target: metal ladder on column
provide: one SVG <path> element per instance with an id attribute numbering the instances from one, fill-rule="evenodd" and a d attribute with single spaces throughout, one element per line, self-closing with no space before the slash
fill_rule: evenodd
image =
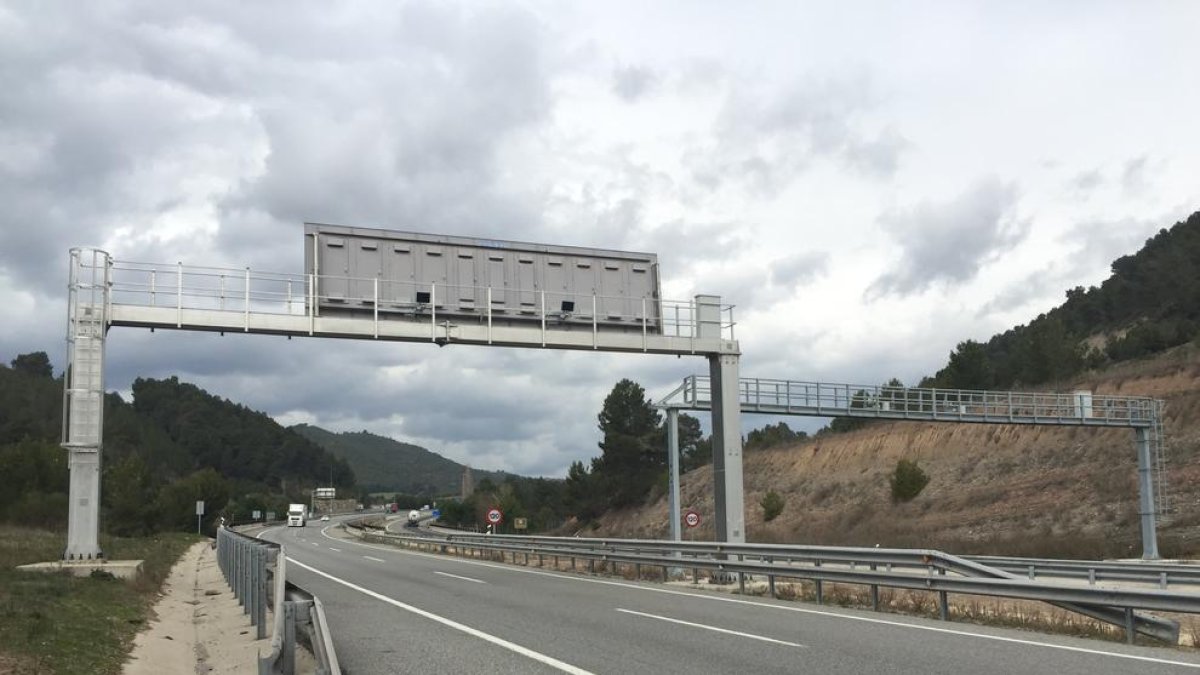
<path id="1" fill-rule="evenodd" d="M 104 344 L 107 325 L 108 279 L 107 256 L 102 257 L 91 251 L 82 251 L 73 261 L 67 336 L 68 345 L 62 443 L 65 448 L 99 450 L 103 423 L 104 377 Z"/>

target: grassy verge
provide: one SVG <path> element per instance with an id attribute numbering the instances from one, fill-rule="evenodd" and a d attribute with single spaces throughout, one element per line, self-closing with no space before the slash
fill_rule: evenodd
<path id="1" fill-rule="evenodd" d="M 167 533 L 145 538 L 101 537 L 101 547 L 110 559 L 145 559 L 143 575 L 136 581 L 123 582 L 104 575 L 80 578 L 68 575 L 22 572 L 15 569 L 16 565 L 60 559 L 65 540 L 65 533 L 0 525 L 0 673 L 119 673 L 137 632 L 142 628 L 172 565 L 191 544 L 199 540 L 195 534 Z"/>

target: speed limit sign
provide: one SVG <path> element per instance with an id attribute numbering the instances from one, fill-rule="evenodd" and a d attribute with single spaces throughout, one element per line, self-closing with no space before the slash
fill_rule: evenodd
<path id="1" fill-rule="evenodd" d="M 497 508 L 492 508 L 487 511 L 486 518 L 489 524 L 496 525 L 500 524 L 503 519 L 503 513 Z"/>
<path id="2" fill-rule="evenodd" d="M 700 514 L 694 510 L 689 509 L 684 513 L 683 520 L 684 524 L 688 527 L 691 528 L 697 527 L 701 521 Z"/>

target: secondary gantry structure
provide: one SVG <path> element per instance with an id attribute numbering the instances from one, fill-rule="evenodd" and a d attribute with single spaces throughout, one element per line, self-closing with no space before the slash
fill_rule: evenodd
<path id="1" fill-rule="evenodd" d="M 1142 551 L 1145 559 L 1158 559 L 1157 519 L 1170 511 L 1167 487 L 1167 459 L 1163 420 L 1164 401 L 1147 397 L 1100 395 L 1085 390 L 1067 393 L 996 391 L 840 384 L 780 379 L 741 378 L 735 383 L 718 383 L 706 376 L 692 375 L 655 404 L 667 412 L 668 447 L 671 469 L 672 538 L 679 539 L 678 418 L 679 410 L 718 411 L 724 400 L 735 400 L 741 412 L 785 416 L 826 417 L 952 423 L 1036 425 L 1101 428 L 1125 428 L 1133 430 L 1137 460 Z M 722 486 L 721 473 L 727 470 L 728 454 L 714 454 L 715 485 Z M 721 505 L 718 499 L 717 525 L 721 523 Z M 737 389 L 732 393 L 722 391 L 730 387 Z"/>

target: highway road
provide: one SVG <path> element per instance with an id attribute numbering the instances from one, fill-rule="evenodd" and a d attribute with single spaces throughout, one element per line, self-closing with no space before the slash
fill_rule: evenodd
<path id="1" fill-rule="evenodd" d="M 357 541 L 329 522 L 312 522 L 307 528 L 273 528 L 260 535 L 287 547 L 289 579 L 322 598 L 340 661 L 348 675 L 404 673 L 920 673 L 1044 673 L 1091 675 L 1106 673 L 1200 673 L 1200 652 L 1152 648 L 758 598 L 739 597 L 658 584 L 633 582 L 412 552 Z"/>

